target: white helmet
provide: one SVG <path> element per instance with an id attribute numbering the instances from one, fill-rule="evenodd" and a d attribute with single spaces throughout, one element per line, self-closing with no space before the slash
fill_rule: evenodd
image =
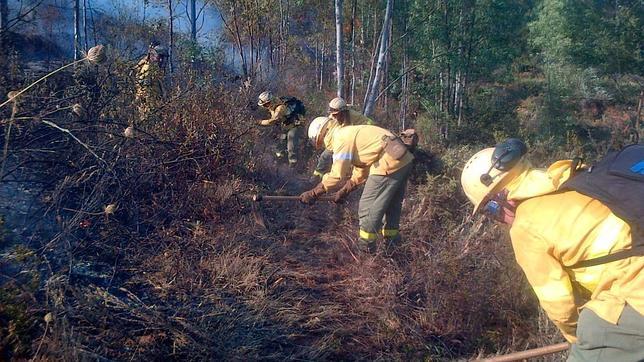
<path id="1" fill-rule="evenodd" d="M 331 100 L 328 106 L 329 108 L 329 113 L 334 114 L 345 110 L 349 108 L 348 107 L 346 101 L 342 98 L 338 97 Z"/>
<path id="2" fill-rule="evenodd" d="M 317 117 L 311 122 L 308 128 L 308 136 L 309 140 L 316 149 L 320 147 L 326 133 L 328 129 L 329 125 L 330 117 Z"/>
<path id="3" fill-rule="evenodd" d="M 265 91 L 261 93 L 258 98 L 258 104 L 259 106 L 263 106 L 273 100 L 273 96 L 271 92 L 269 91 Z"/>

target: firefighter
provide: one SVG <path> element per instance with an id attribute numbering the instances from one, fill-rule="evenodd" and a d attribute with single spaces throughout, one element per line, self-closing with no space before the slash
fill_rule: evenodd
<path id="1" fill-rule="evenodd" d="M 328 105 L 329 111 L 329 116 L 342 126 L 349 125 L 375 125 L 374 121 L 370 118 L 365 116 L 360 113 L 349 108 L 346 102 L 343 98 L 338 97 L 331 100 Z M 322 178 L 324 174 L 330 171 L 333 160 L 333 154 L 331 150 L 324 149 L 318 158 L 317 164 L 311 179 L 311 183 L 317 183 Z"/>
<path id="2" fill-rule="evenodd" d="M 629 253 L 616 260 L 599 263 L 601 257 L 623 250 L 632 250 L 634 241 L 629 224 L 617 216 L 604 204 L 597 199 L 561 186 L 577 168 L 573 160 L 558 161 L 546 169 L 534 169 L 525 155 L 527 148 L 518 139 L 511 139 L 493 148 L 487 148 L 474 155 L 466 164 L 462 172 L 461 181 L 465 194 L 474 205 L 474 213 L 482 213 L 499 223 L 507 224 L 516 258 L 548 316 L 572 345 L 568 361 L 644 361 L 644 277 L 641 272 L 644 267 L 644 256 Z"/>
<path id="3" fill-rule="evenodd" d="M 400 242 L 399 224 L 406 185 L 413 166 L 413 156 L 399 140 L 388 130 L 373 125 L 352 125 L 342 126 L 336 119 L 329 117 L 318 117 L 310 125 L 308 131 L 309 139 L 316 149 L 323 147 L 333 152 L 333 163 L 330 172 L 324 175 L 318 185 L 300 195 L 300 201 L 306 204 L 311 204 L 323 194 L 335 191 L 334 201 L 339 202 L 364 182 L 365 186 L 359 204 L 359 247 L 372 253 L 376 252 L 376 240 L 379 233 L 384 237 L 388 246 L 392 246 Z M 344 185 L 337 190 L 343 181 Z"/>
<path id="4" fill-rule="evenodd" d="M 165 64 L 168 53 L 164 46 L 152 43 L 149 48 L 146 56 L 140 60 L 137 66 L 136 101 L 138 106 L 140 122 L 144 123 L 150 120 L 158 110 L 164 95 L 163 79 L 165 72 Z"/>
<path id="5" fill-rule="evenodd" d="M 299 144 L 304 123 L 306 110 L 302 102 L 298 99 L 294 97 L 277 97 L 267 90 L 259 95 L 258 105 L 269 111 L 271 118 L 258 121 L 258 125 L 265 126 L 279 125 L 281 131 L 280 136 L 280 140 L 276 154 L 277 158 L 283 158 L 287 156 L 289 166 L 294 167 L 297 165 L 299 157 Z"/>

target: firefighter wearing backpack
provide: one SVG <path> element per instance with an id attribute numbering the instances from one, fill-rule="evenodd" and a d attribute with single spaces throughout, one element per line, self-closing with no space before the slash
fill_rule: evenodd
<path id="1" fill-rule="evenodd" d="M 258 121 L 258 125 L 265 126 L 279 125 L 281 130 L 280 140 L 276 154 L 277 158 L 282 158 L 287 155 L 289 166 L 293 167 L 297 164 L 299 156 L 298 154 L 300 137 L 301 139 L 302 126 L 305 122 L 304 116 L 306 111 L 301 101 L 293 97 L 275 97 L 271 92 L 265 91 L 259 95 L 258 105 L 268 110 L 271 114 L 271 118 Z"/>
<path id="2" fill-rule="evenodd" d="M 627 222 L 617 216 L 602 202 L 578 192 L 561 188 L 562 184 L 572 176 L 574 160 L 557 161 L 547 169 L 534 169 L 525 155 L 527 148 L 520 140 L 510 139 L 493 148 L 484 149 L 473 156 L 466 164 L 462 173 L 461 181 L 465 194 L 474 205 L 474 213 L 481 213 L 498 222 L 510 225 L 510 235 L 517 262 L 521 267 L 546 313 L 572 345 L 568 361 L 644 361 L 644 257 L 631 254 L 623 255 L 616 260 L 584 267 L 577 267 L 584 261 L 599 260 L 606 255 L 617 254 L 621 249 L 636 250 L 633 240 L 639 240 Z"/>
<path id="3" fill-rule="evenodd" d="M 344 182 L 344 185 L 334 194 L 334 201 L 339 202 L 360 185 L 366 183 L 359 204 L 360 248 L 373 253 L 376 249 L 376 239 L 380 233 L 386 240 L 389 247 L 399 243 L 399 224 L 406 185 L 413 166 L 413 156 L 402 142 L 398 143 L 390 131 L 376 126 L 368 125 L 358 125 L 340 126 L 336 120 L 329 117 L 318 117 L 311 122 L 308 131 L 309 139 L 316 149 L 324 147 L 333 152 L 333 163 L 330 172 L 324 175 L 319 184 L 312 189 L 300 195 L 300 201 L 306 204 L 311 204 L 323 194 L 334 191 Z"/>
<path id="4" fill-rule="evenodd" d="M 375 125 L 374 121 L 370 118 L 365 116 L 360 113 L 349 108 L 346 102 L 343 98 L 338 97 L 331 100 L 328 105 L 329 117 L 337 122 L 340 126 L 351 125 Z M 318 182 L 323 176 L 325 174 L 330 171 L 333 160 L 333 154 L 331 150 L 325 149 L 320 155 L 315 169 L 311 181 Z"/>

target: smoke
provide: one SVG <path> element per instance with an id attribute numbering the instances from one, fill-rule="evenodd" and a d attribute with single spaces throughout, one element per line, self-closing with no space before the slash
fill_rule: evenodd
<path id="1" fill-rule="evenodd" d="M 20 52 L 28 59 L 49 60 L 72 57 L 74 49 L 74 1 L 68 0 L 9 0 L 10 19 L 19 13 L 38 4 L 37 8 L 26 16 L 21 24 L 12 30 L 23 38 L 17 40 L 19 51 L 30 44 L 37 38 L 39 43 L 48 44 L 45 49 L 38 52 L 32 50 Z M 118 28 L 109 30 L 125 32 L 122 27 L 134 24 L 143 25 L 163 24 L 167 22 L 168 10 L 166 2 L 154 2 L 139 0 L 79 0 L 81 18 L 80 22 L 81 30 L 80 48 L 91 47 L 98 43 L 104 43 L 117 48 L 129 48 L 132 44 L 118 44 L 118 39 L 112 38 L 99 24 L 107 24 Z M 219 14 L 212 5 L 204 5 L 204 1 L 197 1 L 198 20 L 197 25 L 197 41 L 203 46 L 213 45 L 221 32 L 222 26 Z M 187 0 L 173 1 L 175 33 L 189 34 L 190 26 L 187 9 Z M 132 52 L 142 52 L 146 49 L 127 49 Z M 138 42 L 137 47 L 144 47 L 146 42 Z M 165 28 L 162 33 L 168 33 Z"/>

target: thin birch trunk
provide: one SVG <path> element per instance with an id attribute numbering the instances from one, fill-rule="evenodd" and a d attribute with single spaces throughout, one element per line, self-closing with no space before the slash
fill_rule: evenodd
<path id="1" fill-rule="evenodd" d="M 336 36 L 336 58 L 337 92 L 337 96 L 343 98 L 345 97 L 344 86 L 344 55 L 343 32 L 343 0 L 335 0 L 335 14 Z"/>
<path id="2" fill-rule="evenodd" d="M 319 88 L 321 91 L 323 87 L 324 77 L 324 67 L 325 61 L 324 63 L 325 57 L 325 42 L 323 38 L 322 43 L 321 55 L 320 66 L 320 75 Z"/>
<path id="3" fill-rule="evenodd" d="M 353 0 L 352 8 L 351 31 L 351 47 L 350 51 L 351 55 L 351 73 L 350 96 L 350 103 L 354 105 L 355 99 L 356 76 L 355 67 L 356 67 L 355 60 L 355 42 L 356 38 L 355 33 L 355 20 L 356 14 L 357 0 Z"/>
<path id="4" fill-rule="evenodd" d="M 402 57 L 401 72 L 402 76 L 401 81 L 400 109 L 399 118 L 401 131 L 407 128 L 408 97 L 408 81 L 409 77 L 408 72 L 408 43 L 407 36 L 404 36 L 402 44 Z M 401 5 L 404 9 L 403 22 L 403 31 L 405 35 L 408 32 L 407 9 L 407 1 L 403 0 Z"/>
<path id="5" fill-rule="evenodd" d="M 371 116 L 374 110 L 376 97 L 383 71 L 384 64 L 388 46 L 387 41 L 389 37 L 390 24 L 392 16 L 393 0 L 387 0 L 384 22 L 383 23 L 379 55 L 373 83 L 369 89 L 367 100 L 363 113 L 367 116 Z"/>

